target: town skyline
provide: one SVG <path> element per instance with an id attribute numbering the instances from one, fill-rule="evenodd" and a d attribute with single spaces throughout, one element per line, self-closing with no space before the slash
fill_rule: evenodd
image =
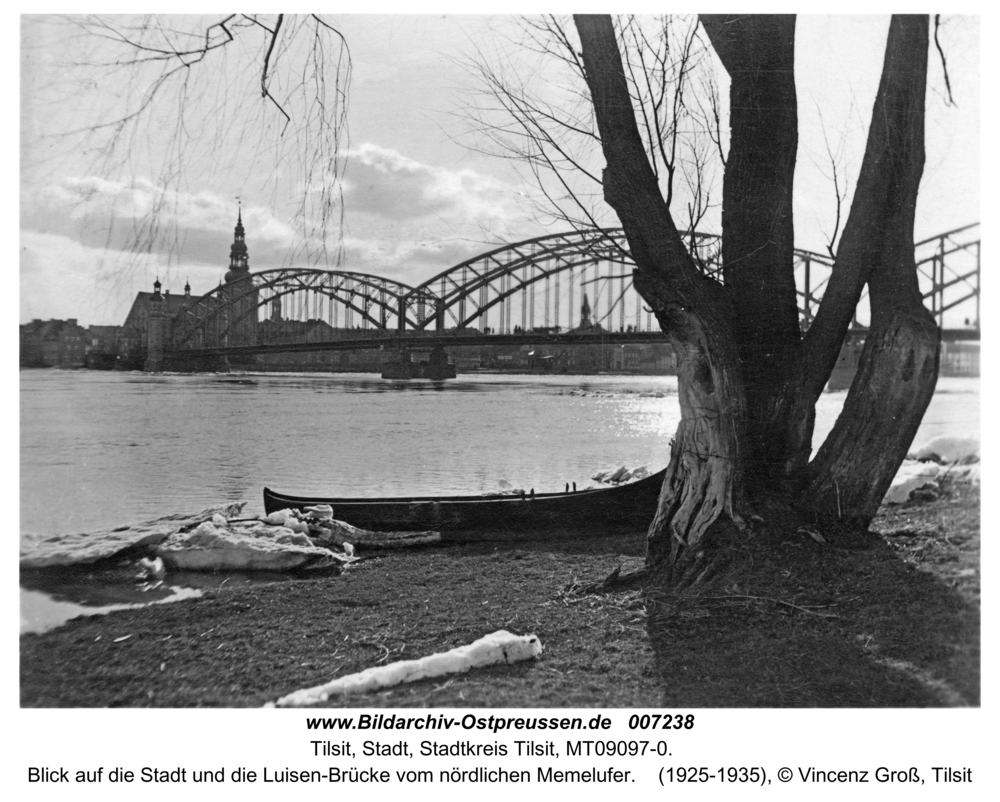
<path id="1" fill-rule="evenodd" d="M 77 153 L 57 157 L 52 137 L 81 106 L 61 107 L 52 77 L 61 58 L 83 57 L 83 40 L 52 30 L 50 18 L 22 18 L 22 106 L 21 321 L 74 317 L 92 326 L 120 322 L 137 292 L 149 290 L 155 277 L 175 293 L 189 280 L 196 296 L 216 287 L 226 269 L 230 235 L 241 196 L 252 271 L 282 266 L 296 243 L 286 214 L 294 193 L 260 183 L 274 171 L 238 152 L 226 172 L 192 171 L 174 190 L 157 184 L 151 171 L 94 172 L 92 163 Z M 344 186 L 344 270 L 375 273 L 414 285 L 496 244 L 564 230 L 567 224 L 544 225 L 531 201 L 536 190 L 505 161 L 476 151 L 468 120 L 454 113 L 472 85 L 466 62 L 477 47 L 489 58 L 501 53 L 515 34 L 513 17 L 358 16 L 333 19 L 349 42 L 353 64 Z M 844 168 L 856 174 L 882 56 L 887 17 L 801 17 L 798 25 L 800 137 L 796 206 L 796 245 L 821 252 L 835 210 L 825 166 L 823 127 L 845 137 Z M 979 80 L 978 19 L 952 16 L 941 29 L 956 106 L 946 106 L 940 61 L 933 51 L 927 100 L 927 161 L 918 208 L 917 240 L 979 219 Z M 166 197 L 177 235 L 171 244 L 158 243 L 138 257 L 125 252 L 122 234 L 155 199 Z M 74 104 L 93 103 L 96 96 L 83 92 Z M 97 97 L 122 87 L 101 86 Z"/>

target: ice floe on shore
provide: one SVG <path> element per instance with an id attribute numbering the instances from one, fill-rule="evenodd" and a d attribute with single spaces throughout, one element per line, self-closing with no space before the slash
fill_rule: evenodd
<path id="1" fill-rule="evenodd" d="M 902 464 L 884 498 L 884 503 L 899 504 L 909 500 L 916 490 L 934 494 L 944 478 L 980 484 L 980 443 L 978 439 L 941 436 L 933 439 L 913 451 Z"/>
<path id="2" fill-rule="evenodd" d="M 343 553 L 314 545 L 306 533 L 284 526 L 275 526 L 259 520 L 230 522 L 220 514 L 201 524 L 192 531 L 175 533 L 156 548 L 156 553 L 171 568 L 180 570 L 209 571 L 258 570 L 281 571 L 297 569 L 308 566 L 312 569 L 329 567 L 354 560 Z"/>
<path id="3" fill-rule="evenodd" d="M 617 485 L 639 480 L 645 478 L 651 474 L 647 466 L 643 465 L 630 470 L 625 466 L 621 466 L 616 469 L 612 469 L 598 472 L 592 475 L 591 479 L 600 483 Z"/>
<path id="4" fill-rule="evenodd" d="M 243 503 L 211 508 L 191 516 L 173 515 L 136 525 L 83 534 L 23 538 L 21 546 L 21 568 L 38 569 L 99 562 L 126 553 L 136 558 L 137 578 L 161 578 L 167 569 L 189 571 L 284 571 L 306 569 L 312 571 L 339 567 L 356 561 L 355 548 L 391 548 L 434 542 L 441 538 L 438 532 L 371 532 L 335 520 L 328 504 L 301 510 L 283 510 L 262 518 L 239 518 Z"/>
<path id="5" fill-rule="evenodd" d="M 96 562 L 113 556 L 125 550 L 146 548 L 150 550 L 176 532 L 195 527 L 217 515 L 234 518 L 241 512 L 245 501 L 212 507 L 194 515 L 172 514 L 150 521 L 91 532 L 45 536 L 22 535 L 20 549 L 20 564 L 22 568 L 43 568 Z"/>
<path id="6" fill-rule="evenodd" d="M 932 461 L 944 464 L 978 461 L 980 457 L 980 441 L 975 438 L 966 438 L 946 436 L 940 436 L 932 439 L 914 451 L 909 457 L 915 460 L 924 461 Z"/>
<path id="7" fill-rule="evenodd" d="M 609 469 L 597 472 L 590 477 L 591 480 L 600 484 L 617 485 L 639 480 L 648 477 L 651 473 L 647 466 L 643 465 L 630 470 L 624 466 Z M 485 496 L 506 495 L 518 496 L 527 494 L 524 488 L 515 486 L 505 478 L 500 478 L 497 483 L 499 491 L 485 494 Z M 568 492 L 572 486 L 574 492 L 596 489 L 592 483 L 578 488 L 576 481 L 565 483 L 565 491 Z M 534 494 L 533 488 L 529 493 Z"/>

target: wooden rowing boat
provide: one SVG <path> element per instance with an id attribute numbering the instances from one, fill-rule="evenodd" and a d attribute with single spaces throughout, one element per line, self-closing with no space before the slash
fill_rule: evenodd
<path id="1" fill-rule="evenodd" d="M 640 480 L 617 486 L 566 492 L 510 495 L 364 498 L 311 497 L 290 495 L 264 488 L 264 507 L 267 514 L 283 509 L 303 509 L 310 506 L 325 504 L 332 506 L 334 518 L 360 528 L 376 531 L 440 531 L 443 540 L 514 539 L 542 535 L 575 535 L 644 530 L 653 518 L 665 470 Z"/>

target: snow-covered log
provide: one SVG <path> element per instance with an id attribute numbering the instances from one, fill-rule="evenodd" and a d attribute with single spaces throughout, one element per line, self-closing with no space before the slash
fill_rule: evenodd
<path id="1" fill-rule="evenodd" d="M 543 650 L 537 635 L 518 636 L 502 630 L 490 634 L 470 644 L 415 660 L 401 661 L 338 678 L 326 684 L 296 691 L 281 698 L 275 704 L 279 707 L 300 707 L 324 702 L 332 696 L 354 693 L 362 693 L 412 681 L 468 671 L 473 668 L 502 663 L 513 663 L 538 657 Z"/>

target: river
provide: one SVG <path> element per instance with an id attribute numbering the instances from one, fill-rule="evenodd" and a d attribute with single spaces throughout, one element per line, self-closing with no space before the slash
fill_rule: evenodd
<path id="1" fill-rule="evenodd" d="M 145 520 L 176 512 L 193 512 L 225 501 L 246 500 L 245 513 L 262 513 L 261 489 L 265 486 L 302 494 L 358 496 L 495 492 L 501 479 L 536 492 L 561 490 L 568 482 L 587 487 L 594 472 L 620 466 L 662 469 L 679 416 L 675 377 L 613 376 L 462 375 L 444 383 L 386 381 L 370 374 L 154 374 L 22 369 L 20 373 L 20 532 L 43 535 L 86 531 Z M 979 437 L 979 378 L 942 378 L 915 442 L 919 444 L 939 434 Z M 816 444 L 828 433 L 844 401 L 844 392 L 824 394 L 817 406 Z"/>

